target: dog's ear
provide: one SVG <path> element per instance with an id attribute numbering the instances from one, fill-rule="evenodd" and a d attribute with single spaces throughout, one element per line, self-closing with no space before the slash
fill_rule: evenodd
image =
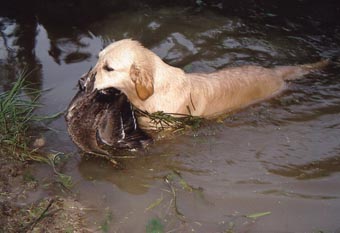
<path id="1" fill-rule="evenodd" d="M 132 65 L 130 69 L 130 76 L 135 85 L 135 88 L 138 96 L 141 100 L 145 100 L 151 96 L 154 92 L 153 77 L 152 67 L 146 66 L 141 67 L 134 63 Z"/>

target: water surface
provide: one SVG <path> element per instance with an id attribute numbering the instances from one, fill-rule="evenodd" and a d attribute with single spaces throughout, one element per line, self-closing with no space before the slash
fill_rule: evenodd
<path id="1" fill-rule="evenodd" d="M 98 159 L 84 159 L 67 134 L 63 116 L 46 125 L 53 130 L 40 132 L 47 140 L 47 149 L 73 153 L 63 172 L 71 176 L 75 184 L 73 191 L 81 203 L 88 208 L 87 215 L 91 228 L 97 229 L 108 219 L 110 232 L 145 232 L 145 227 L 151 219 L 160 218 L 166 232 L 227 232 L 231 230 L 238 232 L 337 232 L 340 228 L 340 132 L 340 65 L 336 63 L 324 71 L 312 74 L 303 79 L 290 83 L 288 89 L 279 96 L 236 113 L 221 121 L 205 123 L 199 130 L 158 142 L 147 151 L 128 154 L 136 158 L 124 159 L 122 169 L 114 169 L 108 162 Z M 125 38 L 133 38 L 140 41 L 168 63 L 190 72 L 212 71 L 222 68 L 249 64 L 266 66 L 298 64 L 333 58 L 339 55 L 340 27 L 333 18 L 315 17 L 310 10 L 304 15 L 285 15 L 271 9 L 256 9 L 247 16 L 228 13 L 218 7 L 213 9 L 198 7 L 147 7 L 121 10 L 81 23 L 65 19 L 63 24 L 56 24 L 38 16 L 23 20 L 19 17 L 7 16 L 0 17 L 0 89 L 8 90 L 15 79 L 15 71 L 24 67 L 32 71 L 29 80 L 42 90 L 47 90 L 40 99 L 43 106 L 37 113 L 44 115 L 52 114 L 64 110 L 76 92 L 76 83 L 80 76 L 96 63 L 98 52 L 109 43 Z M 263 212 L 271 213 L 254 221 L 243 216 Z M 46 175 L 46 167 L 42 166 L 40 176 Z"/>

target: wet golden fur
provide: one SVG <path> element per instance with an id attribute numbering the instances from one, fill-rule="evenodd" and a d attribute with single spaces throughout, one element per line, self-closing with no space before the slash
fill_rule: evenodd
<path id="1" fill-rule="evenodd" d="M 96 78 L 94 87 L 98 90 L 113 87 L 118 89 L 125 93 L 132 104 L 139 109 L 152 113 L 158 111 L 169 113 L 191 114 L 195 116 L 200 116 L 205 118 L 209 118 L 244 107 L 250 104 L 269 98 L 284 89 L 285 85 L 285 80 L 295 79 L 307 73 L 312 69 L 323 66 L 325 62 L 321 62 L 309 65 L 293 66 L 286 66 L 271 68 L 265 68 L 258 66 L 246 66 L 222 69 L 216 72 L 208 73 L 186 73 L 182 70 L 164 63 L 159 57 L 136 41 L 126 39 L 113 43 L 100 52 L 98 61 L 92 72 L 96 72 Z"/>

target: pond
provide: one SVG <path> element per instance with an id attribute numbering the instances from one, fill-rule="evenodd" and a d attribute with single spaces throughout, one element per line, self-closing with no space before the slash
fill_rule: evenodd
<path id="1" fill-rule="evenodd" d="M 158 141 L 146 151 L 129 153 L 129 157 L 122 161 L 123 168 L 117 169 L 105 160 L 84 158 L 68 136 L 63 115 L 46 125 L 50 130 L 38 131 L 46 140 L 46 150 L 54 150 L 73 154 L 61 172 L 71 176 L 74 184 L 72 192 L 85 207 L 90 228 L 98 229 L 106 224 L 106 232 L 144 232 L 148 224 L 162 223 L 165 232 L 334 232 L 340 231 L 340 68 L 339 64 L 340 26 L 337 21 L 338 4 L 314 3 L 294 8 L 289 4 L 280 6 L 239 6 L 232 11 L 228 10 L 225 2 L 211 6 L 138 6 L 114 11 L 77 21 L 70 15 L 59 22 L 52 16 L 40 15 L 32 10 L 32 14 L 0 14 L 0 91 L 8 90 L 15 79 L 14 71 L 24 68 L 32 70 L 29 79 L 38 89 L 45 90 L 40 100 L 43 106 L 36 113 L 40 115 L 50 115 L 65 110 L 77 90 L 77 80 L 96 63 L 98 52 L 109 43 L 125 38 L 137 39 L 171 65 L 182 68 L 188 72 L 208 72 L 222 68 L 248 64 L 266 66 L 300 64 L 335 58 L 335 62 L 327 69 L 290 83 L 288 89 L 277 97 L 249 107 L 225 118 L 204 123 L 201 128 Z M 36 175 L 41 177 L 48 176 L 48 168 L 42 165 L 37 168 Z M 43 190 L 36 195 L 48 195 Z"/>

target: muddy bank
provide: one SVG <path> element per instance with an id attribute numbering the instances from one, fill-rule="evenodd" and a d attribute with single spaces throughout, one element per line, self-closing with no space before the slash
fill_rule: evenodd
<path id="1" fill-rule="evenodd" d="M 0 151 L 0 232 L 12 233 L 23 232 L 91 232 L 85 228 L 85 222 L 83 218 L 84 214 L 84 207 L 71 195 L 59 195 L 52 192 L 48 191 L 42 182 L 34 177 L 31 171 L 34 165 L 33 163 L 18 161 L 10 158 L 6 152 Z M 43 195 L 41 198 L 38 194 L 41 190 L 45 190 L 50 195 Z"/>

